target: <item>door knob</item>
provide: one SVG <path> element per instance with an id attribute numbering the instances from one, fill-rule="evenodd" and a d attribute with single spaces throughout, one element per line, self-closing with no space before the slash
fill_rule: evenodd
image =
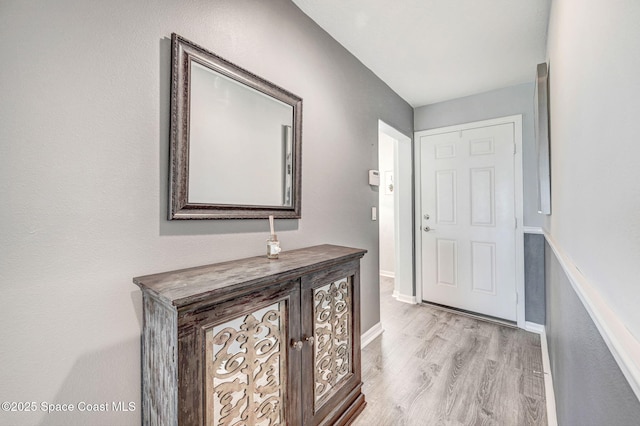
<path id="1" fill-rule="evenodd" d="M 423 228 L 424 232 L 429 232 L 435 229 L 428 227 L 430 226 L 426 226 Z"/>
<path id="2" fill-rule="evenodd" d="M 301 351 L 303 347 L 303 342 L 301 341 L 292 341 L 291 343 L 291 347 L 297 351 Z"/>
<path id="3" fill-rule="evenodd" d="M 315 340 L 313 336 L 310 336 L 306 338 L 305 341 L 307 341 L 310 346 L 313 346 Z"/>

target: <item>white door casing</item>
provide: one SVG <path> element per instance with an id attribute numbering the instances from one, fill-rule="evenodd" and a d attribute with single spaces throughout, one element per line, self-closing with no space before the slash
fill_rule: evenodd
<path id="1" fill-rule="evenodd" d="M 383 133 L 396 140 L 394 144 L 394 155 L 395 187 L 394 191 L 395 265 L 395 288 L 394 295 L 400 301 L 413 304 L 417 303 L 414 291 L 414 254 L 413 249 L 414 245 L 413 224 L 413 207 L 412 200 L 414 191 L 413 187 L 412 158 L 412 139 L 380 120 L 379 125 L 379 132 Z"/>
<path id="2" fill-rule="evenodd" d="M 520 327 L 524 327 L 524 298 L 522 212 L 521 115 L 420 132 L 416 132 L 416 256 L 417 290 L 419 299 L 455 307 L 517 322 Z"/>

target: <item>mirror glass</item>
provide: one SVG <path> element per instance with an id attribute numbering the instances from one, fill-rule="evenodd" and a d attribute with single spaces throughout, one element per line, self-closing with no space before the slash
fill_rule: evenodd
<path id="1" fill-rule="evenodd" d="M 193 60 L 191 68 L 189 181 L 188 203 L 279 206 L 291 206 L 291 164 L 287 165 L 291 160 L 291 130 L 293 123 L 293 107 L 201 65 Z"/>
<path id="2" fill-rule="evenodd" d="M 172 38 L 173 52 L 171 156 L 171 194 L 170 219 L 266 218 L 270 215 L 280 218 L 300 218 L 300 189 L 301 99 L 263 79 L 174 34 Z"/>

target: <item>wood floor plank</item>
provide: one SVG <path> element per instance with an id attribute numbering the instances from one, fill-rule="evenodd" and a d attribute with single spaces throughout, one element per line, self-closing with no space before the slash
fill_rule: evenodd
<path id="1" fill-rule="evenodd" d="M 389 426 L 396 425 L 419 426 L 449 426 L 472 425 L 494 426 L 547 425 L 540 341 L 537 335 L 521 330 L 488 322 L 425 305 L 411 305 L 399 302 L 391 297 L 393 280 L 383 278 L 381 284 L 381 321 L 385 332 L 362 350 L 362 366 L 363 388 L 368 404 L 353 424 L 357 426 Z"/>
<path id="2" fill-rule="evenodd" d="M 476 386 L 470 388 L 475 390 L 475 392 L 467 392 L 465 395 L 465 404 L 468 408 L 467 412 L 462 412 L 459 418 L 462 423 L 472 425 L 480 425 L 495 424 L 494 408 L 496 401 L 496 381 L 498 369 L 498 364 L 494 361 L 485 359 L 483 369 Z"/>

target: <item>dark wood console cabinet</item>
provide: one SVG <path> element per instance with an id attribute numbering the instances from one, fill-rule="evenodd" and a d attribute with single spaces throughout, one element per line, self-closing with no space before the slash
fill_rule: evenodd
<path id="1" fill-rule="evenodd" d="M 366 404 L 361 390 L 360 341 L 360 286 L 359 263 L 366 250 L 329 245 L 282 252 L 279 259 L 269 260 L 264 256 L 133 278 L 143 293 L 143 331 L 142 346 L 143 424 L 150 425 L 239 425 L 257 426 L 288 425 L 292 426 L 343 425 L 350 424 Z"/>

